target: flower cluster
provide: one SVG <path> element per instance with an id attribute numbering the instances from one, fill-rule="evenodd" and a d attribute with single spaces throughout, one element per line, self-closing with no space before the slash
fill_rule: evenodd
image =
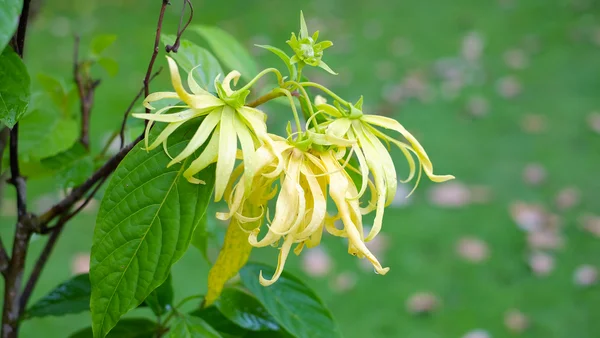
<path id="1" fill-rule="evenodd" d="M 199 127 L 185 148 L 173 158 L 169 166 L 194 156 L 182 175 L 192 183 L 204 183 L 193 176 L 216 161 L 215 200 L 225 199 L 230 210 L 216 215 L 219 219 L 228 220 L 248 233 L 248 242 L 255 247 L 278 246 L 280 250 L 276 273 L 268 279 L 260 275 L 260 283 L 266 286 L 274 283 L 282 273 L 287 258 L 292 250 L 298 255 L 306 247 L 314 247 L 320 243 L 323 232 L 348 239 L 348 253 L 371 261 L 376 272 L 383 275 L 388 272 L 364 244 L 376 237 L 382 227 L 385 207 L 390 204 L 396 193 L 398 181 L 405 183 L 416 178 L 416 187 L 423 173 L 433 182 L 442 182 L 454 178 L 450 175 L 434 175 L 431 161 L 415 137 L 394 119 L 363 113 L 362 99 L 353 105 L 320 84 L 302 80 L 301 71 L 304 66 L 319 67 L 334 73 L 322 60 L 323 50 L 333 45 L 330 41 L 316 43 L 318 32 L 310 36 L 301 14 L 301 28 L 298 38 L 293 34 L 288 43 L 295 54 L 291 57 L 275 47 L 263 46 L 284 60 L 292 78 L 286 79 L 275 68 L 266 69 L 242 88 L 233 90 L 241 74 L 233 70 L 223 80 L 215 79 L 215 95 L 200 87 L 189 73 L 187 84 L 191 93 L 184 89 L 176 63 L 167 56 L 174 92 L 160 92 L 149 95 L 143 103 L 152 110 L 151 102 L 175 97 L 184 103 L 158 110 L 153 114 L 137 114 L 133 116 L 148 120 L 147 133 L 154 121 L 169 123 L 150 144 L 146 136 L 146 149 L 152 149 L 162 144 L 166 148 L 168 137 L 180 126 L 190 120 L 202 118 Z M 296 129 L 293 133 L 290 121 L 286 137 L 267 133 L 266 114 L 245 102 L 252 87 L 259 78 L 268 73 L 277 74 L 278 86 L 255 102 L 261 102 L 281 96 L 288 98 Z M 393 144 L 401 150 L 409 164 L 409 172 L 406 179 L 399 181 L 394 163 L 386 145 Z M 362 216 L 375 212 L 375 221 L 368 234 L 363 230 Z M 333 105 L 320 96 L 310 98 L 307 88 L 317 89 L 331 97 Z M 296 107 L 296 99 L 300 101 L 305 121 L 303 125 Z M 385 130 L 397 133 L 399 137 L 389 135 Z"/>

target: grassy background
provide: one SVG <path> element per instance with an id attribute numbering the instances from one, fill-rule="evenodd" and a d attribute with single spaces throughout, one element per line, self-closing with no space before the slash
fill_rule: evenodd
<path id="1" fill-rule="evenodd" d="M 362 94 L 369 110 L 395 117 L 418 136 L 432 158 L 437 172 L 455 174 L 458 183 L 445 188 L 453 207 L 441 206 L 434 201 L 443 191 L 424 181 L 407 204 L 399 203 L 387 209 L 383 232 L 387 245 L 381 254 L 384 265 L 392 268 L 384 278 L 361 268 L 355 258 L 346 254 L 343 242 L 328 236 L 324 241 L 325 253 L 333 259 L 326 276 L 305 278 L 329 305 L 347 337 L 460 337 L 472 330 L 483 329 L 494 337 L 515 336 L 504 324 L 505 312 L 516 307 L 528 317 L 531 324 L 522 337 L 597 337 L 600 333 L 600 290 L 598 286 L 582 287 L 573 282 L 574 269 L 583 264 L 600 265 L 600 241 L 580 226 L 581 215 L 600 212 L 598 169 L 600 162 L 600 135 L 590 127 L 589 114 L 600 109 L 600 2 L 592 0 L 402 1 L 293 1 L 258 0 L 221 2 L 195 1 L 195 23 L 220 25 L 250 46 L 254 43 L 269 43 L 283 48 L 290 31 L 297 31 L 298 10 L 304 10 L 311 31 L 318 28 L 322 37 L 336 43 L 326 54 L 326 62 L 341 75 L 333 78 L 313 69 L 307 76 L 327 84 L 342 95 L 355 101 Z M 102 147 L 109 132 L 118 128 L 121 114 L 140 85 L 151 50 L 159 1 L 120 0 L 88 1 L 47 0 L 29 30 L 26 61 L 32 75 L 44 73 L 67 79 L 71 76 L 73 33 L 81 34 L 85 43 L 95 34 L 114 33 L 120 36 L 110 54 L 119 60 L 121 70 L 116 77 L 103 79 L 93 116 L 92 138 L 96 152 Z M 561 221 L 556 233 L 565 243 L 559 248 L 544 251 L 554 259 L 554 269 L 546 276 L 535 275 L 528 264 L 531 252 L 526 233 L 519 228 L 509 208 L 517 201 L 540 204 Z M 41 296 L 72 274 L 73 257 L 88 254 L 95 217 L 93 210 L 78 217 L 63 236 L 33 298 Z M 206 264 L 193 249 L 174 268 L 177 297 L 205 291 Z M 63 337 L 77 328 L 89 325 L 88 314 L 31 320 L 23 325 L 23 337 Z M 30 204 L 39 212 L 57 199 L 52 178 L 30 180 Z M 421 290 L 435 294 L 440 302 L 439 308 L 427 316 L 415 316 L 405 309 L 408 297 Z M 476 237 L 486 244 L 490 256 L 478 263 L 469 262 L 456 253 L 457 241 L 466 236 Z M 0 231 L 7 243 L 14 223 L 14 193 L 6 188 Z M 548 179 L 536 186 L 524 182 L 523 169 L 533 162 L 544 167 Z M 566 187 L 573 187 L 580 198 L 568 209 L 556 202 L 557 194 Z M 180 4 L 174 0 L 166 19 L 165 32 L 174 33 Z M 355 285 L 345 292 L 334 285 L 339 273 L 354 278 Z M 276 59 L 252 48 L 260 65 L 278 64 Z M 487 193 L 484 199 L 460 198 L 474 186 Z M 292 257 L 287 268 L 305 277 L 300 258 Z M 256 258 L 275 263 L 275 252 L 261 251 Z M 30 255 L 40 252 L 44 240 L 34 239 Z M 164 72 L 152 88 L 168 88 Z M 201 44 L 199 37 L 190 32 L 186 37 Z"/>

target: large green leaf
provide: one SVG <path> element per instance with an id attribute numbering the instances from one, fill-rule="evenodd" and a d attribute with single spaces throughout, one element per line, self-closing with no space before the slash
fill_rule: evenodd
<path id="1" fill-rule="evenodd" d="M 26 68 L 20 57 L 10 47 L 6 47 L 0 56 L 0 122 L 12 128 L 27 110 L 30 99 L 30 79 Z M 0 26 L 0 35 L 4 33 Z M 0 21 L 3 19 L 0 13 Z"/>
<path id="2" fill-rule="evenodd" d="M 107 336 L 107 338 L 155 338 L 160 329 L 156 323 L 147 319 L 139 318 L 134 318 L 121 320 Z M 88 328 L 78 331 L 70 336 L 69 338 L 94 338 L 92 328 L 88 326 Z"/>
<path id="3" fill-rule="evenodd" d="M 217 59 L 207 50 L 185 39 L 180 39 L 180 46 L 177 53 L 170 53 L 170 56 L 177 61 L 178 65 L 188 73 L 193 70 L 193 77 L 200 86 L 206 90 L 213 92 L 215 91 L 214 84 L 214 80 L 219 74 L 223 74 L 223 71 Z M 177 37 L 173 35 L 162 35 L 161 39 L 164 45 L 172 45 Z"/>
<path id="4" fill-rule="evenodd" d="M 155 315 L 160 316 L 168 312 L 172 305 L 174 293 L 171 274 L 163 284 L 153 291 L 150 294 L 145 300 L 145 302 L 151 309 Z"/>
<path id="5" fill-rule="evenodd" d="M 39 109 L 29 113 L 20 121 L 19 142 L 20 159 L 25 162 L 36 161 L 56 155 L 71 148 L 77 140 L 79 136 L 79 123 L 74 119 L 64 117 L 56 109 Z"/>
<path id="6" fill-rule="evenodd" d="M 239 336 L 243 336 L 249 332 L 236 324 L 223 315 L 215 306 L 211 306 L 207 307 L 199 308 L 189 314 L 189 315 L 199 317 L 208 323 L 212 327 L 223 335 Z"/>
<path id="7" fill-rule="evenodd" d="M 182 314 L 179 314 L 174 321 L 169 332 L 169 338 L 221 338 L 221 335 L 213 328 L 201 318 Z"/>
<path id="8" fill-rule="evenodd" d="M 52 316 L 59 316 L 87 311 L 89 310 L 89 305 L 91 289 L 88 274 L 81 274 L 61 284 L 45 296 L 38 301 L 26 311 L 25 318 Z"/>
<path id="9" fill-rule="evenodd" d="M 215 305 L 224 316 L 241 327 L 251 331 L 276 331 L 281 329 L 275 320 L 255 297 L 237 288 L 225 288 L 221 294 Z"/>
<path id="10" fill-rule="evenodd" d="M 225 64 L 229 69 L 241 72 L 243 78 L 250 79 L 254 77 L 257 73 L 258 68 L 252 57 L 244 47 L 231 35 L 225 31 L 217 27 L 197 25 L 189 28 L 195 31 L 205 39 L 219 60 Z"/>
<path id="11" fill-rule="evenodd" d="M 54 172 L 55 176 L 54 180 L 60 188 L 65 189 L 76 186 L 84 182 L 92 173 L 94 169 L 94 165 L 93 160 L 89 152 L 81 143 L 77 142 L 69 149 L 54 156 L 40 160 L 42 165 Z"/>
<path id="12" fill-rule="evenodd" d="M 22 9 L 23 5 L 23 0 L 0 0 L 0 50 L 4 49 L 14 34 L 17 28 L 19 20 L 20 13 Z"/>
<path id="13" fill-rule="evenodd" d="M 257 298 L 277 321 L 281 325 L 290 333 L 299 338 L 308 338 L 323 337 L 332 338 L 342 336 L 329 311 L 315 293 L 297 278 L 285 272 L 281 276 L 276 283 L 268 287 L 262 286 L 259 282 L 259 274 L 261 270 L 267 280 L 276 271 L 271 267 L 261 264 L 249 263 L 239 273 L 244 284 Z"/>
<path id="14" fill-rule="evenodd" d="M 207 184 L 193 185 L 181 176 L 188 163 L 199 155 L 200 150 L 181 163 L 166 168 L 170 160 L 161 147 L 147 153 L 140 143 L 127 155 L 115 172 L 102 200 L 95 229 L 91 257 L 90 277 L 92 284 L 91 311 L 94 331 L 98 337 L 104 337 L 117 322 L 122 315 L 139 305 L 155 289 L 167 279 L 171 267 L 187 250 L 193 232 L 205 212 L 214 184 L 214 165 L 206 169 L 197 176 Z M 188 122 L 169 138 L 169 154 L 176 154 L 183 150 L 198 127 L 198 123 Z M 165 125 L 160 125 L 153 129 L 150 138 L 154 139 Z"/>

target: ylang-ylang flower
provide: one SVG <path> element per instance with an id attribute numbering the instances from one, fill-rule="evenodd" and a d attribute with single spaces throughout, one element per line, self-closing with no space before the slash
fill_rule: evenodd
<path id="1" fill-rule="evenodd" d="M 144 101 L 145 106 L 154 110 L 150 103 L 166 99 L 178 99 L 182 101 L 181 105 L 168 106 L 157 111 L 152 114 L 133 114 L 134 117 L 151 121 L 147 124 L 145 141 L 147 150 L 151 150 L 162 144 L 167 152 L 167 145 L 168 137 L 183 124 L 194 119 L 203 118 L 199 127 L 185 148 L 173 157 L 169 166 L 183 161 L 194 154 L 198 149 L 205 146 L 198 157 L 194 159 L 184 171 L 183 176 L 192 183 L 204 183 L 193 176 L 216 161 L 215 201 L 221 200 L 222 196 L 235 165 L 238 148 L 238 139 L 241 146 L 242 157 L 246 163 L 251 162 L 250 156 L 265 140 L 270 142 L 266 130 L 266 116 L 262 111 L 244 105 L 249 91 L 245 87 L 235 91 L 231 87 L 231 81 L 235 85 L 240 76 L 240 72 L 232 71 L 220 83 L 218 76 L 214 83 L 218 97 L 203 89 L 197 84 L 192 75 L 193 71 L 188 74 L 188 86 L 192 93 L 189 93 L 183 86 L 177 65 L 173 59 L 167 56 L 174 92 L 159 92 L 151 94 Z M 149 145 L 148 134 L 153 122 L 165 122 L 169 124 Z M 175 108 L 184 110 L 173 113 L 167 113 Z"/>
<path id="2" fill-rule="evenodd" d="M 362 180 L 361 188 L 354 198 L 360 198 L 365 192 L 370 183 L 369 174 L 373 176 L 374 184 L 371 190 L 371 201 L 363 210 L 364 214 L 376 209 L 374 224 L 365 240 L 370 241 L 378 234 L 382 227 L 384 208 L 392 202 L 397 190 L 398 179 L 394 163 L 388 150 L 382 142 L 395 144 L 404 154 L 408 162 L 410 171 L 407 178 L 399 181 L 404 183 L 412 180 L 416 172 L 416 165 L 412 154 L 416 155 L 419 163 L 419 167 L 416 188 L 423 172 L 434 182 L 441 182 L 455 178 L 451 175 L 437 175 L 433 173 L 433 165 L 427 154 L 416 138 L 395 120 L 384 116 L 362 114 L 362 97 L 357 104 L 344 107 L 338 103 L 334 106 L 327 104 L 322 97 L 317 97 L 315 104 L 318 110 L 327 114 L 332 119 L 323 126 L 326 134 L 339 138 L 344 138 L 355 141 L 351 148 L 356 157 L 358 164 L 358 168 L 353 168 L 361 174 Z M 408 143 L 399 140 L 384 133 L 380 128 L 392 130 L 400 134 Z"/>
<path id="3" fill-rule="evenodd" d="M 230 209 L 228 213 L 217 214 L 222 219 L 237 218 L 238 223 L 255 222 L 256 218 L 245 211 L 255 210 L 258 203 L 264 215 L 257 216 L 267 218 L 267 226 L 249 229 L 249 243 L 256 247 L 279 246 L 280 250 L 276 272 L 271 278 L 267 279 L 260 275 L 260 283 L 266 286 L 275 282 L 281 274 L 288 256 L 295 244 L 294 253 L 299 254 L 305 246 L 310 248 L 316 246 L 320 243 L 324 228 L 333 235 L 348 238 L 349 252 L 361 258 L 366 258 L 371 262 L 378 273 L 385 274 L 390 268 L 383 268 L 377 259 L 364 244 L 364 239 L 361 210 L 356 199 L 348 199 L 348 195 L 356 195 L 358 191 L 353 181 L 340 162 L 340 157 L 345 152 L 337 153 L 333 149 L 325 150 L 315 150 L 271 134 L 274 140 L 272 146 L 263 146 L 258 149 L 252 164 L 252 182 L 249 186 L 245 181 L 249 177 L 241 175 L 241 169 L 231 180 L 225 196 Z M 327 216 L 328 195 L 338 211 L 337 215 Z M 274 214 L 269 213 L 268 203 L 272 198 L 276 198 Z M 332 219 L 342 219 L 343 229 L 338 229 L 333 226 Z M 275 187 L 278 181 L 280 188 Z M 283 160 L 283 166 L 278 164 Z"/>

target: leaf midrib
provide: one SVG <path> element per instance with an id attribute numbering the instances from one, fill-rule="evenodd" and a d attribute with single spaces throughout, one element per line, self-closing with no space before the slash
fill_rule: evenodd
<path id="1" fill-rule="evenodd" d="M 100 331 L 102 335 L 104 328 L 104 323 L 107 316 L 108 310 L 111 304 L 115 294 L 127 271 L 130 265 L 136 256 L 140 248 L 151 228 L 162 207 L 170 194 L 172 189 L 176 184 L 181 176 L 180 174 L 188 161 L 184 161 L 179 170 L 176 176 L 164 197 L 158 209 L 149 226 L 142 237 L 140 242 L 127 265 L 123 271 L 119 280 L 114 288 L 113 292 L 108 302 L 102 317 L 102 321 L 100 325 Z"/>

